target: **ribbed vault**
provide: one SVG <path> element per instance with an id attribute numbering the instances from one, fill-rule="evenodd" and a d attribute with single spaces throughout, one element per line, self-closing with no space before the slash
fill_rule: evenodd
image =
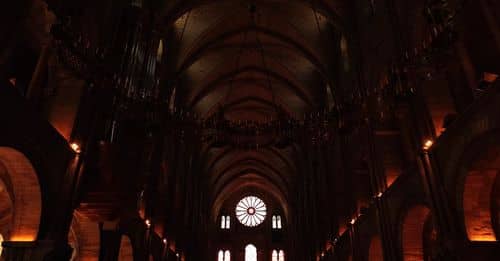
<path id="1" fill-rule="evenodd" d="M 168 25 L 164 31 L 170 41 L 165 44 L 164 60 L 168 62 L 163 70 L 168 79 L 170 90 L 175 89 L 175 107 L 195 113 L 206 119 L 221 114 L 228 120 L 234 122 L 248 121 L 265 123 L 280 117 L 300 119 L 306 114 L 324 110 L 330 101 L 335 101 L 335 91 L 329 88 L 334 87 L 339 55 L 338 45 L 343 34 L 342 18 L 347 8 L 342 1 L 282 1 L 278 0 L 242 1 L 170 1 L 166 3 L 159 21 Z M 227 197 L 238 197 L 248 189 L 270 193 L 282 206 L 284 210 L 288 210 L 288 199 L 293 190 L 298 170 L 297 154 L 292 145 L 285 148 L 268 147 L 250 150 L 231 147 L 214 148 L 205 143 L 203 172 L 208 182 L 214 217 Z"/>

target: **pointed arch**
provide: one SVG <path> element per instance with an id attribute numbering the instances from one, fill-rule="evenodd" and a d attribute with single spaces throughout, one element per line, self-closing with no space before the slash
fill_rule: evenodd
<path id="1" fill-rule="evenodd" d="M 252 244 L 248 244 L 245 248 L 245 261 L 257 261 L 257 248 Z"/>

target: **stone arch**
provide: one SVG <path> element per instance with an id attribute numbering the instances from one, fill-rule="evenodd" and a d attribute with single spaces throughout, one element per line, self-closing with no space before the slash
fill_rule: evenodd
<path id="1" fill-rule="evenodd" d="M 373 261 L 382 261 L 384 260 L 383 247 L 380 235 L 375 235 L 371 238 L 368 253 L 368 260 Z"/>
<path id="2" fill-rule="evenodd" d="M 118 260 L 121 261 L 133 261 L 133 246 L 130 237 L 126 235 L 122 235 L 120 244 Z"/>
<path id="3" fill-rule="evenodd" d="M 6 241 L 35 241 L 37 237 L 40 223 L 42 208 L 41 191 L 37 175 L 31 163 L 24 154 L 12 148 L 6 147 L 0 147 L 0 178 L 5 186 L 6 191 L 12 202 L 12 218 L 9 224 L 10 228 L 7 236 L 4 235 Z"/>
<path id="4" fill-rule="evenodd" d="M 463 201 L 462 201 L 464 221 L 467 237 L 471 241 L 497 241 L 493 223 L 493 218 L 494 216 L 492 212 L 494 203 L 493 194 L 495 187 L 495 180 L 498 180 L 498 170 L 484 170 L 480 171 L 476 170 L 470 170 L 465 178 L 463 194 Z"/>
<path id="5" fill-rule="evenodd" d="M 457 208 L 462 219 L 464 232 L 468 241 L 498 241 L 498 196 L 500 189 L 499 175 L 500 169 L 500 140 L 497 135 L 500 134 L 496 131 L 478 137 L 472 142 L 466 148 L 458 174 L 456 194 L 457 192 Z"/>
<path id="6" fill-rule="evenodd" d="M 68 237 L 68 242 L 73 248 L 73 253 L 71 261 L 95 261 L 99 260 L 100 244 L 100 235 L 99 224 L 96 222 L 94 222 L 87 217 L 83 215 L 77 210 L 75 210 L 73 215 L 73 219 L 71 225 Z"/>
<path id="7" fill-rule="evenodd" d="M 406 213 L 403 219 L 402 228 L 401 230 L 402 236 L 401 240 L 402 244 L 403 260 L 408 261 L 416 261 L 425 260 L 425 246 L 424 246 L 427 222 L 431 222 L 431 210 L 427 206 L 421 205 L 417 205 L 410 208 Z"/>

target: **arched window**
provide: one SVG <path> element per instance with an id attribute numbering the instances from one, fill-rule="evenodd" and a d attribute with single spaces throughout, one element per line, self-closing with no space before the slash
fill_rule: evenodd
<path id="1" fill-rule="evenodd" d="M 257 249 L 254 245 L 250 244 L 245 247 L 245 261 L 257 261 Z"/>
<path id="2" fill-rule="evenodd" d="M 284 251 L 282 250 L 276 250 L 276 249 L 272 251 L 272 261 L 284 261 L 285 259 L 284 255 Z"/>
<path id="3" fill-rule="evenodd" d="M 221 261 L 230 261 L 231 259 L 231 255 L 229 250 L 219 250 L 218 253 L 218 259 L 216 260 Z"/>
<path id="4" fill-rule="evenodd" d="M 272 217 L 272 228 L 275 229 L 280 229 L 282 228 L 281 217 L 280 215 L 276 215 Z"/>
<path id="5" fill-rule="evenodd" d="M 221 220 L 220 227 L 222 229 L 230 229 L 230 216 L 221 216 Z"/>

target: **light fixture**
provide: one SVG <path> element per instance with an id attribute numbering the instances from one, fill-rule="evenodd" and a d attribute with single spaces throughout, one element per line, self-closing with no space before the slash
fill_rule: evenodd
<path id="1" fill-rule="evenodd" d="M 354 219 L 351 219 L 350 224 L 353 225 L 356 223 L 356 218 L 352 218 Z"/>
<path id="2" fill-rule="evenodd" d="M 429 139 L 425 141 L 424 144 L 423 149 L 425 150 L 429 150 L 433 145 L 433 141 Z"/>
<path id="3" fill-rule="evenodd" d="M 483 80 L 488 83 L 493 83 L 498 79 L 499 75 L 494 73 L 488 72 L 484 72 L 483 75 Z"/>
<path id="4" fill-rule="evenodd" d="M 383 194 L 384 193 L 380 192 L 377 194 L 377 198 L 381 198 Z"/>
<path id="5" fill-rule="evenodd" d="M 179 257 L 179 253 L 176 253 L 176 257 Z"/>
<path id="6" fill-rule="evenodd" d="M 164 245 L 165 244 L 167 244 L 167 239 L 165 237 L 163 240 Z"/>
<path id="7" fill-rule="evenodd" d="M 148 228 L 151 226 L 151 221 L 148 219 L 147 220 L 146 218 L 145 223 Z"/>
<path id="8" fill-rule="evenodd" d="M 79 154 L 81 151 L 80 145 L 74 142 L 70 144 L 70 146 L 73 150 L 75 153 Z"/>

